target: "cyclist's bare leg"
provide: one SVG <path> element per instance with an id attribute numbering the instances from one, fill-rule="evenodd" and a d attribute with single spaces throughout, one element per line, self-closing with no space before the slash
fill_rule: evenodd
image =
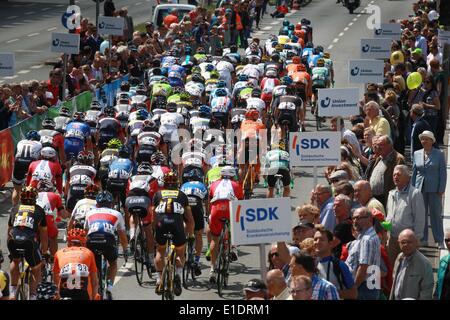
<path id="1" fill-rule="evenodd" d="M 118 267 L 117 266 L 117 258 L 115 261 L 110 264 L 107 272 L 107 279 L 110 280 L 114 285 L 115 275 L 116 277 Z"/>
<path id="2" fill-rule="evenodd" d="M 288 185 L 289 186 L 285 186 L 283 189 L 283 197 L 290 197 L 290 186 Z"/>
<path id="3" fill-rule="evenodd" d="M 145 225 L 144 227 L 144 231 L 146 235 L 147 245 L 147 251 L 150 256 L 153 257 L 155 249 L 155 242 L 152 228 L 151 224 L 149 225 Z"/>
<path id="4" fill-rule="evenodd" d="M 130 215 L 127 209 L 125 209 L 125 215 L 129 215 L 129 228 L 130 234 L 129 232 L 130 238 L 130 240 L 134 238 L 135 237 L 136 227 L 136 223 L 138 220 L 137 215 L 135 214 Z"/>
<path id="5" fill-rule="evenodd" d="M 10 264 L 10 268 L 11 284 L 12 287 L 17 287 L 20 274 L 19 269 L 19 267 L 20 259 L 13 259 Z"/>
<path id="6" fill-rule="evenodd" d="M 267 198 L 273 198 L 274 196 L 274 188 L 272 187 L 268 187 L 267 196 Z"/>
<path id="7" fill-rule="evenodd" d="M 17 205 L 18 205 L 19 201 L 19 197 L 22 186 L 23 185 L 18 185 L 14 184 L 14 189 L 12 195 L 12 201 L 13 207 Z"/>
<path id="8" fill-rule="evenodd" d="M 176 261 L 176 265 L 177 269 L 179 268 L 183 268 L 185 261 L 185 245 L 181 245 L 183 246 L 175 247 L 175 250 L 177 258 Z"/>
<path id="9" fill-rule="evenodd" d="M 211 255 L 211 265 L 212 269 L 215 269 L 216 265 L 217 254 L 218 237 L 213 235 L 211 235 L 210 251 Z"/>
<path id="10" fill-rule="evenodd" d="M 42 281 L 42 270 L 41 272 L 42 263 L 39 263 L 38 265 L 33 268 L 31 268 L 32 277 L 30 285 L 30 295 L 35 295 L 36 293 L 38 284 Z"/>
<path id="11" fill-rule="evenodd" d="M 58 250 L 58 246 L 57 237 L 51 238 L 49 236 L 48 241 L 49 245 L 49 249 L 51 256 L 54 256 L 55 254 Z"/>
<path id="12" fill-rule="evenodd" d="M 165 263 L 164 258 L 165 260 L 165 256 L 166 246 L 164 245 L 162 246 L 158 244 L 157 249 L 157 251 L 155 261 L 155 266 L 160 278 L 161 278 L 163 269 L 164 269 Z"/>
<path id="13" fill-rule="evenodd" d="M 203 244 L 202 238 L 203 230 L 202 228 L 201 230 L 195 231 L 195 255 L 199 257 L 201 256 L 201 255 Z"/>
<path id="14" fill-rule="evenodd" d="M 246 167 L 249 165 L 245 164 L 239 164 L 239 182 L 242 186 L 243 182 L 243 181 L 245 177 Z"/>

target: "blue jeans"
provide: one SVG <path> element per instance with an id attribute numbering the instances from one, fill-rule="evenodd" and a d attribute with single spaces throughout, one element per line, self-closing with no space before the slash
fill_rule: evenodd
<path id="1" fill-rule="evenodd" d="M 438 193 L 422 193 L 424 199 L 425 209 L 425 224 L 423 240 L 426 241 L 428 240 L 428 216 L 430 216 L 430 219 L 433 236 L 435 242 L 442 244 L 444 240 L 443 226 L 442 209 L 442 197 L 440 197 Z"/>
<path id="2" fill-rule="evenodd" d="M 366 284 L 366 282 L 363 282 L 358 288 L 358 300 L 378 300 L 380 295 L 380 289 L 369 289 Z"/>

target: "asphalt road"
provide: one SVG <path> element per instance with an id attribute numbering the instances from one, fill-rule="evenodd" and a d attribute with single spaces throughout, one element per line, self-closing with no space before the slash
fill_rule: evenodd
<path id="1" fill-rule="evenodd" d="M 349 87 L 347 76 L 348 59 L 359 58 L 359 42 L 361 38 L 371 38 L 373 31 L 366 28 L 366 21 L 369 15 L 362 11 L 368 4 L 375 4 L 381 6 L 381 22 L 387 22 L 393 18 L 406 18 L 410 13 L 413 0 L 397 1 L 373 1 L 363 0 L 360 8 L 352 16 L 342 5 L 330 0 L 313 0 L 309 5 L 296 12 L 289 13 L 287 18 L 294 24 L 305 17 L 311 20 L 314 30 L 314 45 L 321 45 L 331 53 L 335 68 L 335 87 Z M 231 271 L 228 289 L 224 291 L 224 299 L 242 299 L 242 287 L 250 278 L 260 277 L 259 250 L 257 246 L 239 247 L 239 260 L 231 265 Z M 146 279 L 147 283 L 143 287 L 139 287 L 134 275 L 133 264 L 130 262 L 120 269 L 113 289 L 114 299 L 127 299 L 146 300 L 161 299 L 154 292 L 155 279 Z M 297 219 L 294 211 L 295 207 L 309 201 L 310 192 L 313 187 L 313 174 L 311 168 L 296 168 L 294 171 L 296 176 L 294 188 L 292 192 L 292 220 L 294 225 Z M 209 300 L 220 299 L 215 286 L 211 287 L 208 283 L 209 266 L 202 256 L 202 273 L 195 285 L 184 291 L 178 299 Z M 48 39 L 48 32 L 44 31 L 52 26 L 56 26 L 60 29 L 58 21 L 60 14 L 59 12 L 49 21 L 40 19 L 32 24 L 19 26 L 23 37 L 27 37 L 26 33 L 40 30 L 42 39 Z M 260 25 L 261 30 L 254 33 L 254 37 L 258 37 L 263 41 L 268 38 L 270 34 L 277 34 L 281 26 L 283 19 L 273 19 L 267 14 Z M 6 230 L 6 211 L 10 206 L 8 200 L 0 204 L 0 230 Z M 39 54 L 39 59 L 44 60 L 52 56 L 45 52 L 47 44 L 39 43 L 36 38 L 36 43 L 32 48 L 43 51 Z M 137 23 L 140 19 L 144 20 L 145 13 L 141 12 L 135 17 L 133 12 L 142 10 L 137 4 L 129 11 Z M 438 253 L 435 249 L 427 252 L 435 267 Z M 22 61 L 18 58 L 18 63 L 24 68 L 41 62 L 35 61 Z M 308 118 L 307 131 L 315 131 L 315 124 L 310 114 Z M 1 33 L 0 32 L 0 44 L 13 37 Z M 255 197 L 264 197 L 265 189 L 257 188 Z M 325 182 L 322 168 L 319 168 L 318 182 Z M 5 252 L 5 236 L 1 236 L 1 246 Z M 4 21 L 4 11 L 0 9 L 0 21 Z M 15 46 L 24 45 L 23 41 L 18 41 Z M 125 3 L 131 1 L 115 1 L 117 7 L 117 3 Z M 119 265 L 124 264 L 123 260 L 119 258 Z M 27 78 L 37 73 L 26 74 Z M 52 7 L 61 11 L 65 8 Z M 92 1 L 80 1 L 81 4 Z M 45 68 L 41 68 L 37 72 L 42 72 Z M 269 13 L 274 10 L 270 8 Z"/>
<path id="2" fill-rule="evenodd" d="M 0 2 L 0 52 L 15 52 L 16 66 L 16 74 L 11 77 L 0 77 L 0 85 L 4 82 L 15 82 L 33 79 L 42 80 L 48 79 L 48 73 L 53 67 L 44 63 L 48 60 L 55 60 L 60 55 L 50 52 L 50 41 L 52 32 L 67 32 L 61 22 L 61 17 L 68 6 L 69 0 L 40 0 L 39 4 L 20 1 Z M 129 16 L 133 17 L 135 25 L 151 20 L 151 5 L 154 0 L 142 0 L 138 1 L 122 0 L 114 0 L 116 8 L 127 7 Z M 91 0 L 78 0 L 74 3 L 80 7 L 82 15 L 95 23 L 95 3 Z M 103 14 L 103 4 L 100 4 L 100 14 Z"/>

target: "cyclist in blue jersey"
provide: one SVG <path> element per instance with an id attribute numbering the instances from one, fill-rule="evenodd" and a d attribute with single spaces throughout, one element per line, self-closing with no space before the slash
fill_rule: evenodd
<path id="1" fill-rule="evenodd" d="M 67 124 L 65 133 L 64 138 L 64 149 L 66 160 L 66 169 L 70 168 L 70 161 L 76 159 L 79 152 L 83 150 L 92 151 L 91 128 L 84 120 L 84 112 L 75 112 L 72 120 Z"/>

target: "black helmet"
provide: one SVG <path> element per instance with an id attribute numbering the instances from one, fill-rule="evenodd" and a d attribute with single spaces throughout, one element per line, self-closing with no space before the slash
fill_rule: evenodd
<path id="1" fill-rule="evenodd" d="M 135 77 L 130 77 L 129 82 L 131 85 L 132 86 L 138 86 L 141 82 L 139 78 Z"/>
<path id="2" fill-rule="evenodd" d="M 257 88 L 253 88 L 252 91 L 251 96 L 254 97 L 260 97 L 262 92 L 261 89 Z"/>
<path id="3" fill-rule="evenodd" d="M 56 124 L 53 119 L 49 118 L 45 118 L 47 119 L 44 119 L 42 123 L 42 127 L 45 129 L 48 129 L 55 130 L 56 126 Z"/>
<path id="4" fill-rule="evenodd" d="M 95 100 L 94 99 L 91 103 L 90 108 L 92 110 L 101 110 L 101 106 L 99 102 Z"/>
<path id="5" fill-rule="evenodd" d="M 70 117 L 71 115 L 70 109 L 66 107 L 61 107 L 60 112 L 59 110 L 59 115 L 61 116 Z"/>
<path id="6" fill-rule="evenodd" d="M 154 172 L 153 171 L 151 164 L 147 162 L 143 162 L 138 166 L 137 170 L 137 174 L 140 175 L 150 175 Z"/>
<path id="7" fill-rule="evenodd" d="M 115 117 L 115 115 L 116 113 L 114 108 L 110 106 L 109 106 L 105 108 L 103 112 L 106 116 L 111 117 Z"/>
<path id="8" fill-rule="evenodd" d="M 119 149 L 118 152 L 118 156 L 121 158 L 129 158 L 130 156 L 130 152 L 127 146 L 126 145 L 122 145 Z"/>
<path id="9" fill-rule="evenodd" d="M 84 112 L 75 112 L 73 116 L 73 120 L 79 121 L 82 122 L 84 121 L 85 116 Z"/>
<path id="10" fill-rule="evenodd" d="M 167 111 L 170 112 L 176 112 L 177 110 L 177 104 L 173 102 L 169 102 L 171 103 L 167 103 L 166 108 Z"/>
<path id="11" fill-rule="evenodd" d="M 150 119 L 146 119 L 145 121 L 144 119 L 143 125 L 141 129 L 144 132 L 156 131 L 157 130 L 157 126 L 155 122 L 154 121 Z"/>
<path id="12" fill-rule="evenodd" d="M 111 207 L 113 202 L 113 198 L 112 194 L 108 191 L 100 191 L 96 197 L 96 202 L 98 206 L 105 207 Z"/>

